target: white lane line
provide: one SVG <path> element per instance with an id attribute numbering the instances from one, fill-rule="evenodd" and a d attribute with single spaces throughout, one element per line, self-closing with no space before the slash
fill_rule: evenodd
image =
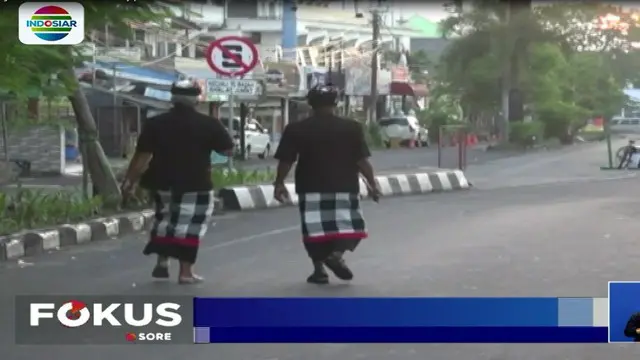
<path id="1" fill-rule="evenodd" d="M 300 229 L 300 225 L 296 225 L 277 229 L 261 233 L 233 239 L 222 243 L 216 244 L 211 246 L 201 247 L 199 251 L 204 252 L 217 249 L 222 248 L 236 244 L 239 244 L 249 242 L 258 239 L 275 235 L 277 235 Z M 214 236 L 216 234 L 211 234 Z"/>
<path id="2" fill-rule="evenodd" d="M 529 181 L 525 178 L 515 179 L 515 181 L 521 180 L 521 183 L 500 183 L 497 181 L 484 178 L 485 179 L 472 178 L 470 182 L 474 184 L 475 189 L 482 190 L 497 190 L 510 188 L 527 187 L 532 187 L 560 185 L 565 185 L 575 183 L 591 183 L 629 179 L 637 177 L 637 174 L 629 174 L 624 175 L 605 177 L 582 177 L 563 179 L 532 179 Z"/>

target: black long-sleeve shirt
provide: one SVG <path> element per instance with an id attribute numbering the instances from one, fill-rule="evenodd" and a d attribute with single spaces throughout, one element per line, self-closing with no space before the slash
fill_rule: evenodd
<path id="1" fill-rule="evenodd" d="M 640 335 L 636 332 L 640 327 L 640 312 L 632 314 L 627 323 L 624 332 L 625 336 L 630 337 L 634 339 L 634 342 L 640 342 Z"/>

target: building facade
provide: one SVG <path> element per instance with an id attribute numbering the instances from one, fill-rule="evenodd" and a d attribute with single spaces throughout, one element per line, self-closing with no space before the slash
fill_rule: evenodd
<path id="1" fill-rule="evenodd" d="M 291 17 L 292 7 L 295 23 L 295 59 L 300 66 L 324 66 L 371 51 L 372 26 L 371 15 L 372 5 L 355 5 L 346 1 L 338 2 L 295 2 L 288 0 L 198 0 L 168 5 L 175 15 L 161 24 L 132 24 L 132 37 L 125 39 L 109 36 L 109 29 L 91 34 L 99 60 L 119 60 L 142 61 L 174 56 L 203 60 L 208 44 L 217 38 L 230 35 L 250 37 L 259 49 L 261 59 L 267 61 L 279 61 L 286 57 L 286 47 L 292 44 L 283 44 L 283 31 L 287 32 L 286 17 Z M 410 38 L 417 36 L 417 31 L 394 23 L 393 12 L 387 8 L 379 7 L 382 25 L 380 43 L 382 47 L 401 47 L 408 50 L 411 46 Z"/>

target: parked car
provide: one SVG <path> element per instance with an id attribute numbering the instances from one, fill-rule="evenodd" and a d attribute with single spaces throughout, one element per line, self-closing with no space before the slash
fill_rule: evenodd
<path id="1" fill-rule="evenodd" d="M 245 158 L 256 155 L 261 159 L 265 159 L 269 157 L 271 153 L 271 137 L 268 130 L 264 129 L 258 121 L 254 119 L 247 119 L 245 126 Z M 234 139 L 236 146 L 237 152 L 240 153 L 240 148 L 241 144 L 240 139 L 240 118 L 236 117 L 233 121 L 233 127 L 230 133 Z M 220 120 L 224 126 L 228 128 L 228 118 L 220 118 Z"/>
<path id="2" fill-rule="evenodd" d="M 380 127 L 381 135 L 386 147 L 390 147 L 390 139 L 396 138 L 400 139 L 402 145 L 406 145 L 412 140 L 416 146 L 429 147 L 428 130 L 420 125 L 417 118 L 409 115 L 410 116 L 397 116 L 381 118 L 378 123 Z"/>
<path id="3" fill-rule="evenodd" d="M 630 118 L 614 117 L 611 121 L 611 131 L 618 133 L 634 133 L 632 134 L 640 133 L 640 118 Z"/>

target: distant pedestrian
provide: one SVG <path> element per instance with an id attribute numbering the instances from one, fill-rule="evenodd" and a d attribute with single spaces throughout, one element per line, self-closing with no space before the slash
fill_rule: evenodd
<path id="1" fill-rule="evenodd" d="M 324 267 L 328 267 L 339 279 L 352 280 L 353 274 L 342 257 L 346 251 L 354 251 L 361 239 L 368 237 L 361 208 L 359 193 L 360 187 L 359 174 L 363 175 L 367 182 L 370 196 L 377 202 L 380 194 L 376 184 L 372 167 L 368 159 L 371 155 L 364 136 L 364 130 L 361 123 L 334 115 L 339 92 L 331 86 L 317 86 L 309 91 L 307 99 L 314 113 L 304 120 L 289 124 L 284 131 L 274 158 L 279 160 L 274 196 L 280 202 L 286 202 L 289 197 L 284 181 L 293 165 L 297 162 L 295 173 L 295 188 L 298 196 L 304 246 L 313 263 L 314 270 L 306 282 L 317 284 L 327 284 L 329 279 Z"/>
<path id="2" fill-rule="evenodd" d="M 144 255 L 157 254 L 157 263 L 151 275 L 156 278 L 169 278 L 169 258 L 177 259 L 180 264 L 178 283 L 187 284 L 199 282 L 203 279 L 193 272 L 200 243 L 205 234 L 214 209 L 213 185 L 211 178 L 211 151 L 231 155 L 234 144 L 231 138 L 219 120 L 200 113 L 195 109 L 201 89 L 193 82 L 180 82 L 173 85 L 171 90 L 173 107 L 169 112 L 150 118 L 146 121 L 138 140 L 137 147 L 121 189 L 125 197 L 130 196 L 133 192 L 139 179 L 142 187 L 148 189 L 155 204 L 155 216 L 150 235 L 150 240 L 144 250 Z"/>

